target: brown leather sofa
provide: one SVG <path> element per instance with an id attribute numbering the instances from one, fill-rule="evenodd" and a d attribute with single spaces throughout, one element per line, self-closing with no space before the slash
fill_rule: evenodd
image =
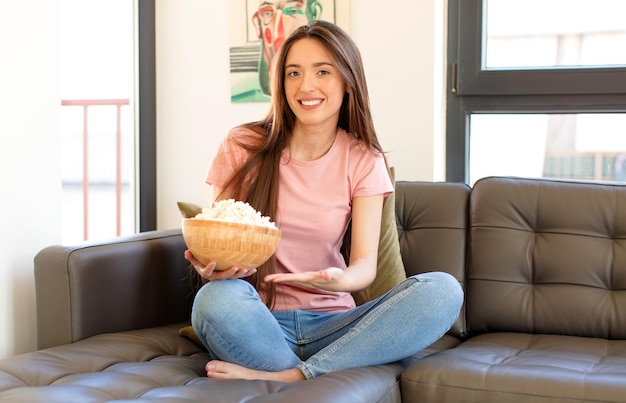
<path id="1" fill-rule="evenodd" d="M 626 402 L 626 185 L 515 178 L 484 178 L 471 189 L 464 184 L 413 182 L 397 182 L 396 207 L 401 249 L 407 274 L 441 269 L 455 275 L 466 289 L 466 302 L 460 316 L 448 334 L 427 349 L 401 363 L 345 370 L 290 385 L 275 382 L 211 380 L 202 375 L 208 356 L 199 345 L 178 333 L 187 322 L 192 299 L 183 252 L 185 247 L 179 230 L 158 231 L 77 246 L 52 246 L 41 251 L 35 258 L 39 350 L 0 360 L 0 402 L 99 402 L 136 400 L 166 402 L 430 402 Z"/>

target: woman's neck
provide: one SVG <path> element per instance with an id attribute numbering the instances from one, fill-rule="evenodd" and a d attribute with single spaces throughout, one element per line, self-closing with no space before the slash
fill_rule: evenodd
<path id="1" fill-rule="evenodd" d="M 327 153 L 334 143 L 337 132 L 337 127 L 333 130 L 316 131 L 314 130 L 305 130 L 294 128 L 288 147 L 289 152 L 291 157 L 303 161 L 311 161 L 319 159 Z"/>

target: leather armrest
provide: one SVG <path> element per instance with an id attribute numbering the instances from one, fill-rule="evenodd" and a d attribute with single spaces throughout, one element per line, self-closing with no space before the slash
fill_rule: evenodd
<path id="1" fill-rule="evenodd" d="M 188 276 L 189 265 L 182 254 L 186 248 L 180 229 L 148 232 L 96 242 L 89 242 L 75 246 L 56 245 L 45 248 L 37 254 L 34 261 L 36 297 L 38 349 L 45 348 L 77 341 L 97 334 L 131 330 L 188 321 L 193 297 Z"/>

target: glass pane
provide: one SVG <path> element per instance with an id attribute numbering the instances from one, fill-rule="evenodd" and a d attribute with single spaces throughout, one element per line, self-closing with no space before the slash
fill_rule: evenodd
<path id="1" fill-rule="evenodd" d="M 135 0 L 62 0 L 60 4 L 61 95 L 62 175 L 63 200 L 62 205 L 62 242 L 68 244 L 88 239 L 109 238 L 119 235 L 127 235 L 135 232 L 135 137 L 134 110 L 134 15 Z"/>
<path id="2" fill-rule="evenodd" d="M 626 66 L 626 0 L 527 0 L 523 1 L 503 0 L 485 0 L 485 36 L 484 63 L 486 69 L 505 68 L 606 66 Z"/>
<path id="3" fill-rule="evenodd" d="M 626 114 L 474 114 L 470 117 L 469 164 L 469 184 L 483 177 L 492 175 L 507 176 L 543 177 L 614 181 L 626 181 Z"/>

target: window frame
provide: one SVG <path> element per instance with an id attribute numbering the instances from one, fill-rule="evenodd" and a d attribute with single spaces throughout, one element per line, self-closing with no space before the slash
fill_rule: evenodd
<path id="1" fill-rule="evenodd" d="M 137 6 L 138 26 L 137 32 L 138 52 L 138 118 L 138 158 L 137 221 L 138 231 L 143 232 L 157 229 L 157 201 L 156 136 L 156 79 L 155 56 L 155 0 L 138 0 Z"/>
<path id="2" fill-rule="evenodd" d="M 583 68 L 483 69 L 483 0 L 448 0 L 448 27 L 446 121 L 446 181 L 468 183 L 469 149 L 469 122 L 471 114 L 482 113 L 578 113 L 591 112 L 626 113 L 626 68 L 620 67 Z"/>

